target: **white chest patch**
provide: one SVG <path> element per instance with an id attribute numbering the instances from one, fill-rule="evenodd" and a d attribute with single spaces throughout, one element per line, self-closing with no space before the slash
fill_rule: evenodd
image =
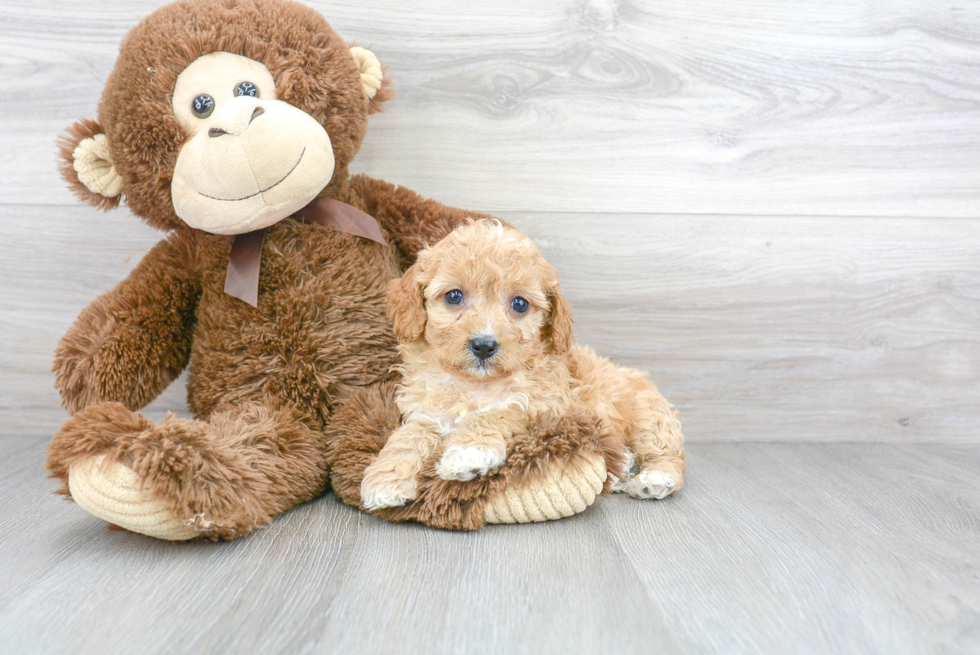
<path id="1" fill-rule="evenodd" d="M 424 393 L 417 385 L 405 390 L 398 402 L 406 421 L 416 421 L 424 424 L 444 437 L 456 431 L 467 416 L 514 407 L 527 411 L 530 401 L 529 395 L 514 390 L 513 380 L 509 379 L 498 381 L 478 381 L 461 380 L 443 371 L 426 374 Z"/>

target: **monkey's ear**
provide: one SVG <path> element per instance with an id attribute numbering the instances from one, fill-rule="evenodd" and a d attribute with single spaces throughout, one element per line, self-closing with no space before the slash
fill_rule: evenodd
<path id="1" fill-rule="evenodd" d="M 369 104 L 369 114 L 382 111 L 382 103 L 394 97 L 395 93 L 391 85 L 391 80 L 387 77 L 377 56 L 368 49 L 354 45 L 349 49 L 359 70 L 362 87 L 365 97 Z"/>
<path id="2" fill-rule="evenodd" d="M 106 211 L 118 206 L 123 188 L 122 178 L 118 174 L 111 160 L 107 140 L 102 128 L 95 121 L 84 119 L 75 123 L 59 139 L 60 172 L 72 190 L 81 201 Z"/>
<path id="3" fill-rule="evenodd" d="M 427 318 L 422 290 L 422 286 L 418 280 L 419 263 L 415 262 L 405 273 L 401 278 L 393 280 L 389 286 L 387 297 L 387 311 L 394 328 L 395 335 L 399 343 L 412 343 L 421 337 L 425 329 Z"/>

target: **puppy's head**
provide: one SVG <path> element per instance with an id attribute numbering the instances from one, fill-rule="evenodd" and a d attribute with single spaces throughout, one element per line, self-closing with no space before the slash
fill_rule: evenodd
<path id="1" fill-rule="evenodd" d="M 388 294 L 388 310 L 398 340 L 405 345 L 422 339 L 444 367 L 456 373 L 482 378 L 507 375 L 527 366 L 537 357 L 550 352 L 562 354 L 570 347 L 573 337 L 570 307 L 560 292 L 557 273 L 525 235 L 496 221 L 480 220 L 463 225 L 434 246 L 421 252 L 416 263 L 399 279 L 392 282 Z"/>

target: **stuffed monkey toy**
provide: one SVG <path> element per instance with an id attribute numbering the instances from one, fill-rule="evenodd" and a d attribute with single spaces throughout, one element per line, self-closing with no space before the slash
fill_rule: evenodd
<path id="1" fill-rule="evenodd" d="M 397 361 L 396 344 L 385 310 L 386 291 L 426 243 L 435 243 L 467 217 L 486 216 L 448 207 L 406 189 L 347 171 L 364 138 L 368 117 L 393 95 L 379 60 L 368 50 L 346 43 L 317 12 L 290 0 L 194 0 L 166 5 L 143 20 L 126 36 L 98 107 L 98 121 L 82 120 L 62 140 L 63 173 L 80 199 L 107 210 L 124 201 L 133 214 L 167 234 L 120 284 L 88 305 L 58 345 L 53 368 L 64 405 L 71 415 L 48 449 L 48 468 L 79 506 L 114 525 L 164 540 L 233 539 L 271 522 L 279 513 L 321 494 L 331 482 L 339 497 L 358 507 L 360 476 L 398 422 L 391 368 Z M 582 511 L 606 485 L 606 462 L 616 459 L 592 416 L 576 415 L 538 424 L 500 472 L 470 483 L 446 482 L 423 470 L 417 500 L 384 518 L 421 521 L 446 528 L 473 529 L 489 521 L 541 520 Z M 189 366 L 188 398 L 194 419 L 171 416 L 154 423 L 137 413 Z"/>

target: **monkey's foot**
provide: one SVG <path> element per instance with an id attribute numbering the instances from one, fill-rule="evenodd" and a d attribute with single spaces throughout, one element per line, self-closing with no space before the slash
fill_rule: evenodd
<path id="1" fill-rule="evenodd" d="M 161 501 L 154 499 L 140 483 L 138 476 L 132 469 L 118 462 L 104 466 L 105 456 L 101 455 L 75 462 L 69 470 L 68 485 L 72 497 L 78 505 L 95 516 L 130 531 L 169 541 L 183 541 L 201 536 L 201 531 L 192 526 L 195 519 L 185 520 L 176 517 Z"/>
<path id="2" fill-rule="evenodd" d="M 518 484 L 507 488 L 491 500 L 485 511 L 486 523 L 525 523 L 566 518 L 583 511 L 591 505 L 602 491 L 607 475 L 605 462 L 601 456 L 584 457 L 573 465 L 566 461 L 565 466 L 555 465 L 545 477 L 526 484 Z"/>

